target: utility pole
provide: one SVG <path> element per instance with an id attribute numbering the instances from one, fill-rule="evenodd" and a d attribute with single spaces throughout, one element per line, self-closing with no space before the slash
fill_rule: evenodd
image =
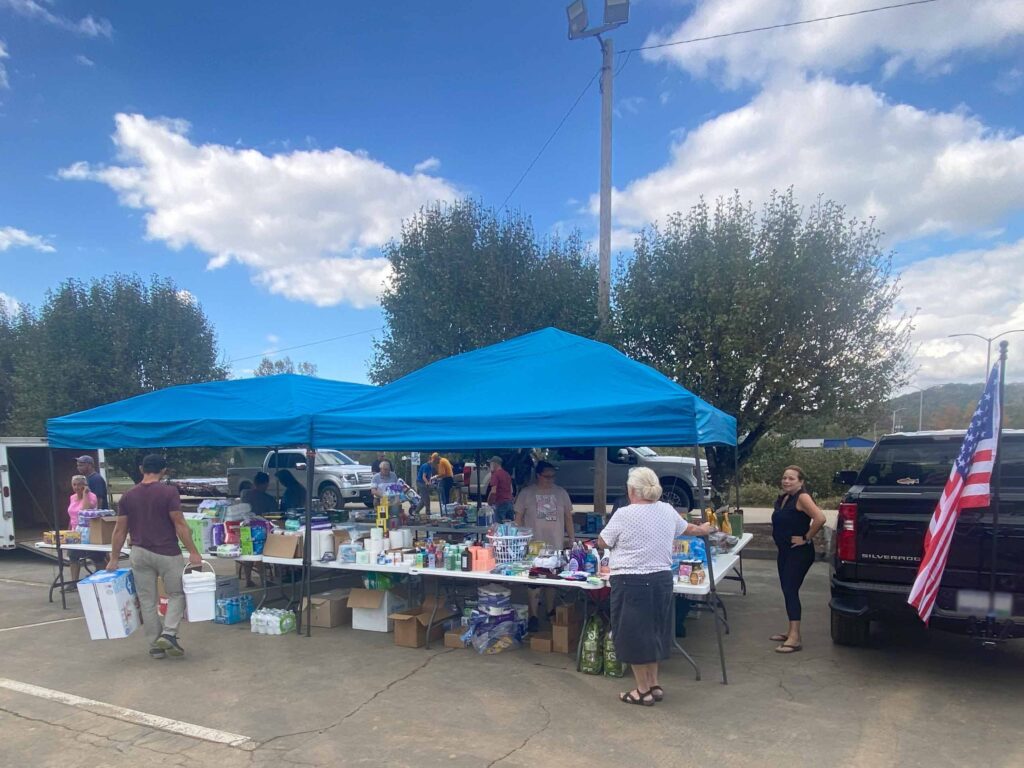
<path id="1" fill-rule="evenodd" d="M 603 34 L 628 22 L 629 0 L 605 0 L 603 25 L 590 29 L 585 0 L 576 0 L 567 7 L 570 40 L 596 36 L 602 51 L 602 65 L 600 81 L 601 95 L 601 114 L 599 248 L 598 318 L 601 338 L 606 340 L 609 332 L 610 310 L 611 205 L 612 163 L 613 71 L 614 48 L 611 38 L 602 38 Z M 594 473 L 593 486 L 595 514 L 604 515 L 606 511 L 607 491 L 607 447 L 596 447 L 594 454 Z"/>

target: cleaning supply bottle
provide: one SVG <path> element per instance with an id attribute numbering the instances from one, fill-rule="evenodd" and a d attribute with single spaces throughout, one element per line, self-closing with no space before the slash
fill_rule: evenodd
<path id="1" fill-rule="evenodd" d="M 728 510 L 724 510 L 722 514 L 721 529 L 722 532 L 728 535 L 732 535 L 733 531 L 731 523 L 729 518 L 729 514 Z"/>
<path id="2" fill-rule="evenodd" d="M 608 577 L 610 574 L 610 550 L 606 548 L 599 562 L 599 575 L 603 577 Z"/>
<path id="3" fill-rule="evenodd" d="M 585 572 L 589 575 L 596 575 L 597 573 L 599 563 L 596 553 L 594 549 L 590 549 L 587 553 L 584 565 Z"/>

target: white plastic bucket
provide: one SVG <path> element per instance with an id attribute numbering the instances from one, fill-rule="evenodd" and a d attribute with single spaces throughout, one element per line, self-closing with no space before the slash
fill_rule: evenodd
<path id="1" fill-rule="evenodd" d="M 209 562 L 203 561 L 202 565 L 203 570 L 189 571 L 190 565 L 186 566 L 183 572 L 182 580 L 186 601 L 188 622 L 211 621 L 215 619 L 216 602 L 217 576 Z"/>

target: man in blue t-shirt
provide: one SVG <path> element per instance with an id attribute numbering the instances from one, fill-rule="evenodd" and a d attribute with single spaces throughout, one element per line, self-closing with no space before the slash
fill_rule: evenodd
<path id="1" fill-rule="evenodd" d="M 99 509 L 109 509 L 108 491 L 106 482 L 102 475 L 97 471 L 94 458 L 90 455 L 84 455 L 76 458 L 77 473 L 85 476 L 89 490 L 96 495 Z"/>
<path id="2" fill-rule="evenodd" d="M 428 461 L 423 461 L 420 465 L 417 471 L 417 491 L 420 497 L 420 501 L 416 508 L 414 508 L 410 514 L 415 515 L 421 510 L 425 509 L 428 517 L 430 513 L 430 493 L 431 487 L 430 480 L 433 474 L 433 468 Z"/>

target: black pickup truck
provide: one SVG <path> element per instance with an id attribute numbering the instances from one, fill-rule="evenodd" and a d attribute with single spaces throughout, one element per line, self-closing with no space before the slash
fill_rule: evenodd
<path id="1" fill-rule="evenodd" d="M 831 580 L 831 637 L 836 644 L 861 645 L 868 643 L 870 622 L 920 622 L 915 611 L 906 601 L 920 562 L 927 527 L 964 438 L 964 432 L 951 430 L 888 435 L 878 441 L 860 472 L 839 472 L 835 482 L 851 486 L 838 510 Z M 987 621 L 992 570 L 993 516 L 991 508 L 962 510 L 957 524 L 929 627 L 965 634 L 978 634 Z M 996 611 L 1003 638 L 1024 637 L 1024 503 L 1024 430 L 1003 430 L 1000 475 L 992 479 L 1002 487 L 997 538 Z"/>

